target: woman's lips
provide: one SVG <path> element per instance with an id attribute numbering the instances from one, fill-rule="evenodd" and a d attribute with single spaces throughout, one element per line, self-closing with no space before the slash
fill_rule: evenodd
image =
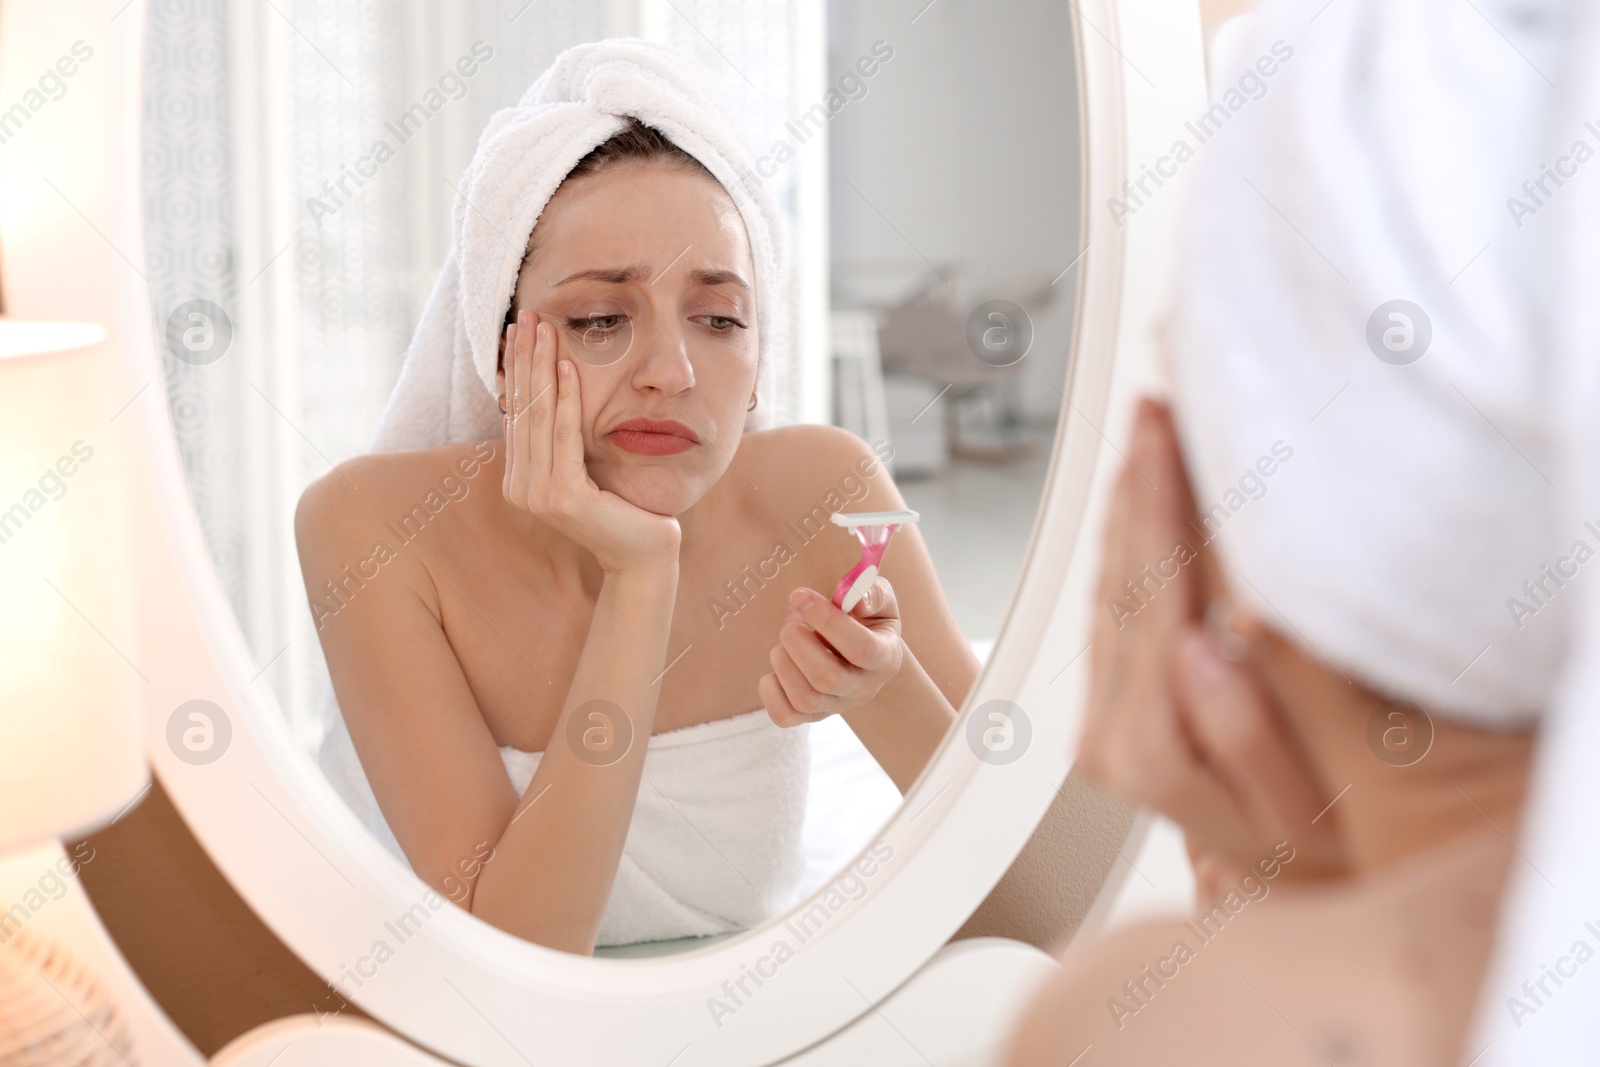
<path id="1" fill-rule="evenodd" d="M 607 435 L 624 450 L 638 454 L 659 455 L 678 453 L 695 446 L 698 442 L 698 435 L 690 428 L 673 420 L 634 418 L 620 424 Z"/>

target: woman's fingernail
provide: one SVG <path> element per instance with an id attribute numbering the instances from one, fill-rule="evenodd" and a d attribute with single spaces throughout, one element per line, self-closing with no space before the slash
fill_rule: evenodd
<path id="1" fill-rule="evenodd" d="M 808 589 L 798 588 L 791 593 L 791 604 L 797 609 L 801 611 L 815 604 L 818 599 L 817 595 Z"/>
<path id="2" fill-rule="evenodd" d="M 1151 399 L 1145 398 L 1142 402 L 1138 421 L 1140 433 L 1149 438 L 1155 438 L 1159 431 L 1159 410 Z"/>
<path id="3" fill-rule="evenodd" d="M 1213 599 L 1207 606 L 1204 616 L 1204 624 L 1209 638 L 1219 655 L 1232 662 L 1242 662 L 1250 658 L 1252 639 L 1259 627 L 1253 624 L 1250 616 L 1236 607 L 1230 599 L 1223 595 Z"/>
<path id="4" fill-rule="evenodd" d="M 1204 637 L 1195 637 L 1184 651 L 1189 672 L 1197 683 L 1207 688 L 1217 688 L 1226 682 L 1229 666 L 1227 661 L 1212 641 Z"/>

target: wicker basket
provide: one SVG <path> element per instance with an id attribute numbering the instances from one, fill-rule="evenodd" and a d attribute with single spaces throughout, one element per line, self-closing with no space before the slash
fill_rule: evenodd
<path id="1" fill-rule="evenodd" d="M 25 927 L 0 944 L 0 1067 L 137 1067 L 126 1022 L 92 972 L 61 946 Z"/>

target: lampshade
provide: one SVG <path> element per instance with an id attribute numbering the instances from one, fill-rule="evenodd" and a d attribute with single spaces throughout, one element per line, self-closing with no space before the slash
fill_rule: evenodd
<path id="1" fill-rule="evenodd" d="M 136 468 L 128 452 L 131 426 L 116 423 L 118 375 L 102 328 L 91 324 L 0 321 L 0 852 L 45 839 L 81 836 L 117 815 L 145 786 L 149 776 L 140 741 L 139 695 L 142 677 L 129 536 L 128 477 Z"/>

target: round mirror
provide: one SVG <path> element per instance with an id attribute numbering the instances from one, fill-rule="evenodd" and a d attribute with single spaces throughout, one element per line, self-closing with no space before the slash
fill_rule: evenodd
<path id="1" fill-rule="evenodd" d="M 1086 168 L 1079 83 L 1096 85 L 1108 115 L 1121 105 L 1115 45 L 1082 42 L 1072 9 L 961 6 L 581 4 L 400 4 L 376 14 L 326 5 L 147 10 L 142 176 L 150 293 L 177 467 L 163 473 L 196 609 L 223 681 L 172 705 L 157 770 L 197 835 L 260 915 L 329 981 L 329 1011 L 349 1001 L 444 1055 L 479 1064 L 580 1047 L 594 1059 L 769 1063 L 862 1013 L 953 932 L 1013 859 L 1064 777 L 1077 711 L 1060 680 L 1079 652 L 1045 642 L 1082 629 L 1056 612 L 1100 446 L 1122 251 L 1114 230 L 1082 206 L 1086 183 L 1111 189 L 1121 157 Z M 510 229 L 511 203 L 466 193 L 479 140 L 568 47 L 622 37 L 644 38 L 699 64 L 749 155 L 741 175 L 772 204 L 783 273 L 766 279 L 748 202 L 660 128 L 606 130 L 583 145 L 529 233 L 503 235 L 515 272 L 488 280 L 451 256 L 464 219 Z M 463 287 L 506 288 L 501 378 L 435 359 L 420 340 L 451 269 Z M 445 366 L 439 387 L 499 416 L 394 432 L 404 370 Z M 566 496 L 537 485 L 567 455 Z M 1087 338 L 1103 342 L 1098 365 L 1075 366 Z M 549 427 L 564 417 L 575 431 L 562 454 Z M 1093 316 L 1079 300 L 1098 284 L 1106 297 Z M 783 1009 L 803 989 L 806 1018 Z"/>

